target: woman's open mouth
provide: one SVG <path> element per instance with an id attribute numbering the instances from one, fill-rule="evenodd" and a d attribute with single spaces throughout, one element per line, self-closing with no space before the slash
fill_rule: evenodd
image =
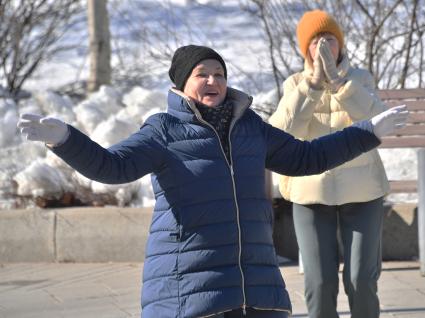
<path id="1" fill-rule="evenodd" d="M 219 93 L 217 92 L 207 92 L 206 91 L 205 96 L 214 97 L 219 95 Z"/>

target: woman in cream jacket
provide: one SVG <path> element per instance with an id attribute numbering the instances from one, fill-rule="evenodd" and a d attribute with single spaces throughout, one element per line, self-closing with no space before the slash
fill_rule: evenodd
<path id="1" fill-rule="evenodd" d="M 305 295 L 310 318 L 337 318 L 338 271 L 339 263 L 337 236 L 337 228 L 340 232 L 343 246 L 344 269 L 343 274 L 344 288 L 349 300 L 352 318 L 366 318 L 379 317 L 379 301 L 377 295 L 377 283 L 381 268 L 381 237 L 383 218 L 382 198 L 390 189 L 383 165 L 376 148 L 338 167 L 317 175 L 302 177 L 281 177 L 279 187 L 282 196 L 293 203 L 293 215 L 297 238 L 304 265 L 305 281 Z M 284 94 L 275 113 L 269 118 L 271 124 L 301 139 L 310 140 L 342 129 L 358 121 L 370 118 L 383 111 L 385 107 L 376 94 L 372 76 L 368 71 L 351 67 L 344 50 L 344 37 L 340 27 L 332 16 L 321 10 L 306 12 L 299 22 L 297 29 L 298 42 L 305 61 L 304 70 L 289 77 L 284 83 Z"/>

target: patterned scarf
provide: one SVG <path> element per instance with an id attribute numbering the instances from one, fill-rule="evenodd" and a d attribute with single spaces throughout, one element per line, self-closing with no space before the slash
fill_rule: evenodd
<path id="1" fill-rule="evenodd" d="M 219 138 L 227 159 L 230 161 L 230 154 L 228 134 L 229 134 L 229 129 L 233 114 L 233 105 L 231 101 L 225 100 L 222 104 L 215 107 L 209 107 L 199 103 L 196 103 L 196 106 L 200 112 L 204 120 L 211 124 L 218 134 Z"/>

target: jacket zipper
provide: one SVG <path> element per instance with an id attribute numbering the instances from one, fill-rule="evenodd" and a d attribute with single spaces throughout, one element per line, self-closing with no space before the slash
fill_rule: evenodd
<path id="1" fill-rule="evenodd" d="M 243 302 L 241 307 L 243 312 L 244 317 L 246 314 L 246 304 L 245 281 L 245 277 L 243 271 L 241 262 L 242 258 L 242 242 L 240 220 L 240 212 L 237 200 L 236 187 L 234 176 L 233 164 L 232 159 L 232 150 L 231 141 L 230 137 L 232 129 L 234 125 L 238 119 L 232 122 L 229 128 L 228 138 L 229 144 L 229 155 L 230 163 L 227 158 L 220 140 L 220 138 L 217 132 L 212 125 L 204 120 L 195 112 L 195 115 L 199 121 L 203 123 L 209 127 L 213 130 L 219 142 L 220 148 L 228 166 L 231 176 L 233 191 L 234 201 L 236 209 L 237 222 L 238 230 L 238 246 L 239 250 L 238 257 L 238 265 L 242 280 L 242 286 Z"/>
<path id="2" fill-rule="evenodd" d="M 232 147 L 230 135 L 233 128 L 237 120 L 233 121 L 229 128 L 228 138 L 229 146 L 230 168 L 231 172 L 233 187 L 234 200 L 236 209 L 237 216 L 238 236 L 239 249 L 238 260 L 238 264 L 241 275 L 242 281 L 242 289 L 243 299 L 242 310 L 244 317 L 246 314 L 246 303 L 245 282 L 245 278 L 244 273 L 242 267 L 242 232 L 240 222 L 240 212 L 238 203 L 237 199 L 236 186 L 234 176 L 233 164 L 232 155 Z M 222 148 L 223 152 L 224 154 L 224 150 Z M 221 146 L 221 141 L 220 144 Z"/>

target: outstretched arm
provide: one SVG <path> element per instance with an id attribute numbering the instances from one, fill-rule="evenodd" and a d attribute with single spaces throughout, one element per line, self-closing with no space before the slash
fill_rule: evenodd
<path id="1" fill-rule="evenodd" d="M 335 167 L 360 155 L 378 146 L 380 142 L 380 138 L 403 126 L 407 120 L 408 112 L 405 106 L 399 106 L 390 109 L 374 117 L 369 121 L 362 121 L 335 133 L 318 138 L 310 142 L 297 140 L 292 136 L 278 129 L 272 127 L 266 124 L 266 137 L 269 144 L 266 163 L 267 168 L 278 173 L 290 176 L 298 176 L 318 174 Z"/>
<path id="2" fill-rule="evenodd" d="M 52 151 L 72 167 L 85 176 L 90 179 L 104 183 L 113 184 L 125 183 L 133 181 L 153 171 L 160 166 L 163 161 L 163 147 L 156 131 L 152 125 L 146 124 L 136 133 L 115 145 L 107 149 L 102 147 L 80 131 L 56 118 L 47 118 L 36 115 L 24 114 L 19 121 L 18 126 L 22 133 L 26 135 L 28 140 L 40 141 L 45 142 Z"/>

